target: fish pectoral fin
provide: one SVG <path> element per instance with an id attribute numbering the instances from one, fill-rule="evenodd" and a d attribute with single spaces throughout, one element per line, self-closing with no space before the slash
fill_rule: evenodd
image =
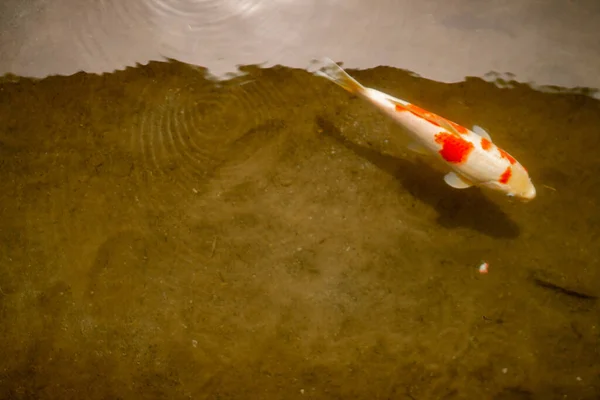
<path id="1" fill-rule="evenodd" d="M 481 127 L 477 125 L 474 125 L 472 129 L 473 132 L 482 137 L 490 141 L 492 141 L 491 137 L 488 132 L 487 132 Z"/>
<path id="2" fill-rule="evenodd" d="M 444 179 L 447 184 L 452 187 L 458 189 L 463 189 L 468 188 L 472 186 L 472 183 L 460 176 L 454 172 L 450 172 L 444 176 Z"/>
<path id="3" fill-rule="evenodd" d="M 429 150 L 421 144 L 417 142 L 412 142 L 407 145 L 408 149 L 416 153 L 423 155 L 429 155 L 431 154 Z"/>

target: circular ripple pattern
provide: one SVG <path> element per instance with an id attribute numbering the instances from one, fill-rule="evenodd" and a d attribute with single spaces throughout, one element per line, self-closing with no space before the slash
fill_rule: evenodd
<path id="1" fill-rule="evenodd" d="M 148 86 L 140 93 L 140 98 L 158 100 L 158 103 L 144 103 L 139 117 L 138 130 L 133 137 L 133 146 L 139 150 L 144 160 L 144 170 L 156 178 L 165 178 L 175 186 L 178 192 L 191 192 L 198 189 L 210 172 L 220 161 L 221 154 L 229 141 L 253 126 L 256 116 L 253 107 L 243 98 L 235 98 L 231 93 L 213 86 L 201 88 L 199 94 L 192 88 L 176 88 L 164 89 Z"/>
<path id="2" fill-rule="evenodd" d="M 93 2 L 78 2 L 74 0 L 60 0 L 55 4 L 34 15 L 35 27 L 48 33 L 44 37 L 36 38 L 19 56 L 23 65 L 38 75 L 50 70 L 54 73 L 69 74 L 81 71 L 100 73 L 109 72 L 153 60 L 175 59 L 196 65 L 207 66 L 214 75 L 222 76 L 235 71 L 237 64 L 256 64 L 260 63 L 293 65 L 303 68 L 310 58 L 324 55 L 339 57 L 330 50 L 341 51 L 344 42 L 351 43 L 352 48 L 361 47 L 356 41 L 357 33 L 375 20 L 359 19 L 352 32 L 347 32 L 340 21 L 347 20 L 355 21 L 357 7 L 341 0 L 307 0 L 302 2 L 286 0 L 100 0 Z M 343 41 L 335 32 L 344 32 Z"/>
<path id="3" fill-rule="evenodd" d="M 302 46 L 301 39 L 310 29 L 310 22 L 325 4 L 312 0 L 300 3 L 287 0 L 152 0 L 147 5 L 152 14 L 151 21 L 156 30 L 160 31 L 159 52 L 164 56 L 199 65 L 210 65 L 211 70 L 217 70 L 216 74 L 220 75 L 220 64 L 232 64 L 237 60 L 243 60 L 244 64 L 260 63 L 271 60 Z"/>
<path id="4" fill-rule="evenodd" d="M 68 22 L 58 26 L 74 45 L 68 46 L 65 42 L 64 47 L 69 49 L 69 57 L 79 68 L 89 72 L 101 73 L 132 66 L 139 62 L 144 62 L 161 59 L 156 50 L 156 42 L 155 38 L 158 32 L 154 31 L 150 21 L 151 12 L 145 0 L 101 0 L 94 2 L 71 2 L 67 10 L 56 8 L 51 18 L 65 21 L 64 15 L 69 15 Z"/>
<path id="5" fill-rule="evenodd" d="M 284 133 L 285 121 L 293 111 L 294 98 L 292 94 L 302 89 L 301 82 L 294 81 L 294 75 L 288 71 L 277 72 L 252 69 L 247 75 L 226 83 L 218 83 L 199 78 L 189 78 L 194 74 L 187 72 L 173 74 L 157 79 L 155 84 L 150 79 L 139 95 L 138 114 L 135 131 L 131 133 L 133 150 L 139 155 L 140 167 L 136 168 L 136 176 L 143 192 L 140 196 L 141 203 L 153 210 L 154 214 L 169 217 L 168 229 L 177 229 L 178 257 L 187 260 L 194 260 L 199 249 L 198 237 L 191 234 L 193 222 L 204 219 L 203 214 L 208 210 L 199 210 L 199 203 L 207 203 L 200 199 L 208 191 L 221 191 L 240 184 L 251 174 L 261 176 L 278 156 L 271 143 L 280 143 Z M 181 234 L 182 225 L 189 228 L 182 229 L 190 234 Z M 162 64 L 156 68 L 168 68 Z M 207 200 L 209 204 L 219 204 Z"/>

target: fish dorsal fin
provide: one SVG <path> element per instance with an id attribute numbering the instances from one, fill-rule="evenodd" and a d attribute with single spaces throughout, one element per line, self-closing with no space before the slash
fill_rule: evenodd
<path id="1" fill-rule="evenodd" d="M 397 107 L 407 111 L 410 111 L 409 107 L 407 103 L 402 101 L 401 100 L 389 95 L 382 92 L 376 91 L 385 97 L 384 98 Z"/>
<path id="2" fill-rule="evenodd" d="M 492 141 L 491 137 L 488 132 L 487 132 L 481 127 L 477 125 L 474 125 L 472 129 L 472 131 L 481 137 L 486 139 L 490 141 Z"/>
<path id="3" fill-rule="evenodd" d="M 458 189 L 463 189 L 468 188 L 472 186 L 472 183 L 468 181 L 454 172 L 450 172 L 444 176 L 444 179 L 447 184 L 452 187 Z"/>
<path id="4" fill-rule="evenodd" d="M 446 120 L 439 116 L 433 113 L 429 112 L 411 104 L 404 104 L 400 102 L 397 99 L 388 97 L 388 100 L 394 104 L 398 107 L 417 115 L 422 118 L 430 122 L 434 122 L 451 132 L 459 134 L 455 130 Z"/>
<path id="5" fill-rule="evenodd" d="M 461 136 L 459 132 L 446 120 L 442 117 L 436 116 L 435 119 L 436 121 L 440 126 L 448 131 L 454 135 L 459 137 Z"/>
<path id="6" fill-rule="evenodd" d="M 435 124 L 445 129 L 452 134 L 460 137 L 460 134 L 456 128 L 449 121 L 438 115 L 411 104 L 405 104 L 394 98 L 388 95 L 386 97 L 391 103 L 395 105 L 397 109 L 401 109 L 404 111 L 408 111 L 431 123 Z M 465 131 L 466 134 L 466 128 Z"/>

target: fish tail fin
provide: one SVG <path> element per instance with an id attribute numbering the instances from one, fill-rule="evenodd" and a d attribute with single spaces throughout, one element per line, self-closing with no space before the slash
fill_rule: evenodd
<path id="1" fill-rule="evenodd" d="M 335 83 L 349 92 L 353 94 L 359 94 L 364 92 L 366 88 L 356 80 L 349 75 L 337 64 L 329 58 L 324 58 L 322 61 L 322 65 L 320 69 L 314 72 L 314 75 L 323 77 Z"/>

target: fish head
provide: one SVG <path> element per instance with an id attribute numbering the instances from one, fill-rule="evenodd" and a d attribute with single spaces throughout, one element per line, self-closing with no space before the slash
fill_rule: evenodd
<path id="1" fill-rule="evenodd" d="M 512 166 L 512 178 L 507 182 L 508 190 L 508 195 L 516 198 L 524 202 L 532 201 L 536 196 L 536 190 L 526 169 L 519 163 Z"/>
<path id="2" fill-rule="evenodd" d="M 487 182 L 483 185 L 491 189 L 502 192 L 506 195 L 524 202 L 532 201 L 536 196 L 536 190 L 527 171 L 520 163 L 516 162 L 515 164 L 508 167 L 510 172 L 504 179 L 495 180 Z"/>

